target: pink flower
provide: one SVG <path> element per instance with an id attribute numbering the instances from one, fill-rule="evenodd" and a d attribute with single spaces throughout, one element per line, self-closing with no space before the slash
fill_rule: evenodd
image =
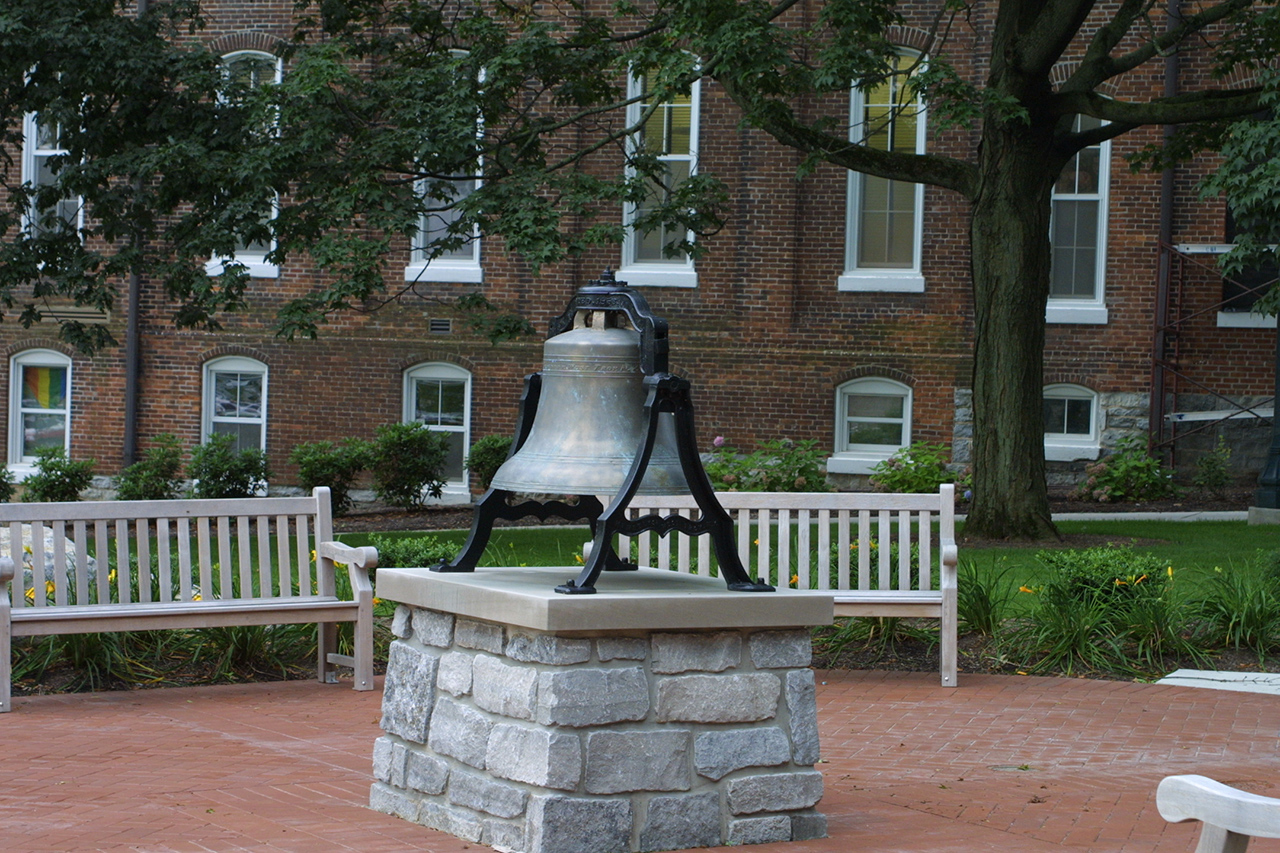
<path id="1" fill-rule="evenodd" d="M 714 447 L 723 447 L 725 444 L 725 439 L 722 435 L 718 435 L 714 438 L 712 443 Z"/>

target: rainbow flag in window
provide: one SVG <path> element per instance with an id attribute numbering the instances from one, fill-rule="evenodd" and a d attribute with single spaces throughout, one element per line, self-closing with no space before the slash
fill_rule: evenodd
<path id="1" fill-rule="evenodd" d="M 24 408 L 59 410 L 65 409 L 66 397 L 67 367 L 47 366 L 23 366 L 23 379 L 22 404 Z"/>

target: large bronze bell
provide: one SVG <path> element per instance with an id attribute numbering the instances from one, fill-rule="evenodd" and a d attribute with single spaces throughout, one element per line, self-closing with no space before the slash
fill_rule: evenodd
<path id="1" fill-rule="evenodd" d="M 541 399 L 527 439 L 517 452 L 500 467 L 492 481 L 492 487 L 523 494 L 614 496 L 620 489 L 644 439 L 646 421 L 644 417 L 645 391 L 640 360 L 640 335 L 621 312 L 578 311 L 571 330 L 549 338 L 544 345 Z M 676 447 L 674 423 L 669 413 L 660 418 L 654 450 L 637 492 L 641 494 L 686 494 L 688 489 Z"/>

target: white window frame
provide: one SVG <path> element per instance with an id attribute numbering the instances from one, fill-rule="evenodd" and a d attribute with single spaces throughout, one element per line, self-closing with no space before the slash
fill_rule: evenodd
<path id="1" fill-rule="evenodd" d="M 682 259 L 674 257 L 663 261 L 637 260 L 638 240 L 632 224 L 637 214 L 637 207 L 632 202 L 624 205 L 624 238 L 622 248 L 622 261 L 617 277 L 633 286 L 694 287 L 699 283 L 693 259 L 687 255 Z M 696 175 L 698 171 L 701 79 L 692 82 L 690 93 L 690 114 L 689 151 L 687 155 L 664 155 L 659 158 L 665 162 L 687 161 L 689 165 L 689 177 Z M 627 99 L 636 101 L 628 105 L 626 116 L 628 126 L 635 126 L 640 122 L 644 107 L 639 101 L 643 94 L 643 76 L 633 73 L 628 75 Z M 638 133 L 631 136 L 628 141 L 629 150 L 634 152 L 640 144 L 640 137 Z M 695 235 L 688 231 L 687 238 L 691 242 Z M 628 177 L 634 176 L 634 170 L 628 167 Z"/>
<path id="2" fill-rule="evenodd" d="M 1049 297 L 1046 307 L 1046 322 L 1052 324 L 1080 324 L 1103 325 L 1108 322 L 1109 315 L 1105 300 L 1105 281 L 1107 254 L 1109 215 L 1110 161 L 1111 149 L 1110 140 L 1106 140 L 1091 148 L 1097 148 L 1099 159 L 1098 190 L 1092 193 L 1060 193 L 1054 190 L 1051 197 L 1052 210 L 1056 212 L 1058 201 L 1094 201 L 1098 203 L 1097 238 L 1095 265 L 1095 293 L 1089 298 Z M 1070 169 L 1075 167 L 1079 152 L 1065 168 Z M 1054 232 L 1051 213 L 1050 235 L 1051 245 Z M 1081 120 L 1078 115 L 1075 120 L 1077 129 Z"/>
<path id="3" fill-rule="evenodd" d="M 911 443 L 913 401 L 913 391 L 909 385 L 877 375 L 859 378 L 843 383 L 836 389 L 834 410 L 835 416 L 835 453 L 827 461 L 827 472 L 838 474 L 869 474 L 877 464 L 888 459 Z M 903 418 L 883 420 L 902 424 L 902 436 L 900 445 L 849 444 L 847 440 L 848 397 L 854 394 L 863 394 L 901 397 L 903 401 Z"/>
<path id="4" fill-rule="evenodd" d="M 27 349 L 10 358 L 9 429 L 8 469 L 16 474 L 25 475 L 35 471 L 36 455 L 23 455 L 24 441 L 23 415 L 29 411 L 60 413 L 65 417 L 64 449 L 69 455 L 72 425 L 73 395 L 73 363 L 71 358 L 57 351 L 48 349 Z M 23 366 L 64 368 L 66 372 L 66 391 L 63 409 L 26 409 L 22 405 Z"/>
<path id="5" fill-rule="evenodd" d="M 1099 394 L 1087 387 L 1066 383 L 1044 386 L 1042 395 L 1044 399 L 1088 400 L 1091 404 L 1090 419 L 1090 430 L 1087 434 L 1044 432 L 1045 457 L 1047 461 L 1061 461 L 1096 460 L 1101 454 L 1101 437 L 1103 425 L 1103 415 Z"/>
<path id="6" fill-rule="evenodd" d="M 436 425 L 427 425 L 434 432 L 461 433 L 464 462 L 471 445 L 472 373 L 464 368 L 449 362 L 428 362 L 418 364 L 404 371 L 402 393 L 402 423 L 416 423 L 416 379 L 434 379 L 452 381 L 464 382 L 463 421 L 461 428 L 443 427 Z M 440 501 L 446 503 L 452 503 L 470 500 L 469 473 L 464 466 L 461 477 L 447 480 Z"/>
<path id="7" fill-rule="evenodd" d="M 213 276 L 222 274 L 229 262 L 233 262 L 244 267 L 250 278 L 273 279 L 279 278 L 280 272 L 278 265 L 267 260 L 267 256 L 276 248 L 273 239 L 270 246 L 264 251 L 239 251 L 232 257 L 213 257 L 206 264 L 206 274 Z M 274 63 L 275 73 L 274 83 L 280 83 L 283 76 L 283 60 L 273 54 L 259 50 L 239 50 L 223 54 L 220 58 L 220 63 L 225 66 L 229 62 L 239 57 L 250 56 L 260 57 Z M 278 196 L 273 202 L 269 218 L 274 219 L 278 212 Z"/>
<path id="8" fill-rule="evenodd" d="M 265 451 L 267 447 L 267 433 L 269 410 L 269 368 L 265 363 L 251 358 L 239 356 L 227 356 L 207 361 L 203 366 L 201 440 L 204 444 L 214 434 L 213 427 L 215 422 L 238 423 L 256 423 L 260 429 L 259 449 Z M 260 374 L 262 383 L 261 392 L 261 410 L 258 418 L 219 418 L 214 413 L 214 397 L 215 387 L 214 376 L 218 373 Z"/>
<path id="9" fill-rule="evenodd" d="M 902 268 L 860 267 L 858 263 L 860 239 L 861 202 L 866 175 L 849 169 L 847 179 L 845 268 L 837 280 L 837 291 L 866 292 L 924 292 L 926 284 L 922 271 L 922 257 L 925 186 L 919 182 L 914 185 L 914 235 L 911 266 Z M 864 115 L 867 93 L 856 87 L 850 89 L 850 141 L 860 145 L 865 140 L 867 131 Z M 921 154 L 926 150 L 928 111 L 923 98 L 916 93 L 916 136 L 914 153 Z M 921 54 L 903 48 L 898 54 L 905 62 L 917 62 Z"/>
<path id="10" fill-rule="evenodd" d="M 404 280 L 410 282 L 431 282 L 477 284 L 484 281 L 481 250 L 481 237 L 479 229 L 475 227 L 469 245 L 470 257 L 443 257 L 429 258 L 426 250 L 420 246 L 411 247 L 410 262 L 404 269 Z M 457 196 L 458 201 L 479 189 L 482 184 L 481 169 L 477 169 L 477 174 L 470 176 L 459 176 L 456 180 L 472 180 L 475 184 L 467 194 Z M 427 215 L 419 219 L 418 235 L 427 235 L 431 230 Z M 477 115 L 476 126 L 476 138 L 482 140 L 484 133 L 483 118 Z M 454 58 L 460 58 L 466 55 L 464 51 L 452 51 Z M 483 68 L 480 74 L 480 83 L 484 82 Z"/>
<path id="11" fill-rule="evenodd" d="M 24 116 L 23 127 L 23 145 L 21 166 L 23 183 L 38 189 L 40 185 L 38 181 L 40 172 L 39 165 L 40 160 L 68 154 L 66 148 L 58 147 L 43 149 L 39 147 L 39 117 L 33 113 L 29 113 Z M 34 236 L 37 216 L 34 201 L 24 216 L 23 228 L 28 234 Z M 74 224 L 78 235 L 84 230 L 84 209 L 81 197 L 75 195 L 76 214 Z"/>

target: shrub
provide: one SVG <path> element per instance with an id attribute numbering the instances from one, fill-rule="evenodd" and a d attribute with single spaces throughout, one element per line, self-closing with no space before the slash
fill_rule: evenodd
<path id="1" fill-rule="evenodd" d="M 237 498 L 254 496 L 265 489 L 270 474 L 265 452 L 259 449 L 235 450 L 235 438 L 228 434 L 215 434 L 204 444 L 193 448 L 187 472 L 194 482 L 192 493 L 196 498 Z"/>
<path id="2" fill-rule="evenodd" d="M 443 473 L 448 451 L 447 440 L 444 435 L 433 432 L 424 424 L 414 422 L 383 425 L 377 428 L 370 455 L 370 469 L 372 474 L 374 491 L 380 499 L 394 506 L 406 509 L 418 509 L 425 504 L 426 496 L 439 498 L 445 485 Z"/>
<path id="3" fill-rule="evenodd" d="M 79 501 L 79 493 L 91 484 L 96 460 L 90 459 L 73 462 L 62 448 L 39 450 L 35 464 L 35 472 L 27 477 L 24 482 L 25 490 L 23 498 L 25 502 Z"/>
<path id="4" fill-rule="evenodd" d="M 374 535 L 370 539 L 370 544 L 377 548 L 379 566 L 386 568 L 398 567 L 407 568 L 428 567 L 445 560 L 453 559 L 458 549 L 457 545 L 439 540 L 436 536 L 386 537 Z"/>
<path id="5" fill-rule="evenodd" d="M 1008 582 L 1008 568 L 996 570 L 994 564 L 990 571 L 981 572 L 973 560 L 961 560 L 958 567 L 957 614 L 960 631 L 973 632 L 987 636 L 998 635 L 1008 616 L 1014 595 L 1014 589 Z"/>
<path id="6" fill-rule="evenodd" d="M 1115 502 L 1153 500 L 1176 496 L 1180 492 L 1172 480 L 1173 474 L 1147 453 L 1144 440 L 1140 436 L 1132 435 L 1121 440 L 1112 454 L 1103 460 L 1085 465 L 1086 480 L 1070 494 L 1073 499 Z"/>
<path id="7" fill-rule="evenodd" d="M 766 441 L 757 451 L 750 454 L 741 454 L 725 442 L 723 436 L 717 436 L 713 443 L 714 449 L 704 466 L 713 488 L 732 491 L 821 492 L 830 491 L 822 465 L 826 454 L 818 449 L 815 441 L 807 440 L 797 442 L 788 439 Z"/>
<path id="8" fill-rule="evenodd" d="M 1196 472 L 1191 481 L 1196 488 L 1208 491 L 1216 497 L 1222 498 L 1232 479 L 1230 469 L 1231 449 L 1220 435 L 1215 448 L 1196 460 Z"/>
<path id="9" fill-rule="evenodd" d="M 176 437 L 170 434 L 161 434 L 156 437 L 155 446 L 148 450 L 143 459 L 125 468 L 114 481 L 118 500 L 167 500 L 175 498 L 179 495 L 182 485 L 180 477 L 182 452 Z"/>
<path id="10" fill-rule="evenodd" d="M 300 485 L 308 491 L 320 486 L 326 486 L 330 489 L 333 510 L 336 515 L 345 515 L 351 508 L 353 503 L 349 492 L 358 474 L 368 466 L 370 451 L 368 442 L 349 438 L 338 444 L 329 441 L 309 442 L 296 445 L 291 452 L 290 461 L 298 466 Z"/>
<path id="11" fill-rule="evenodd" d="M 1217 567 L 1208 582 L 1199 612 L 1204 621 L 1208 640 L 1235 648 L 1246 647 L 1261 655 L 1280 644 L 1280 581 L 1274 573 L 1274 554 L 1271 566 L 1235 568 L 1225 571 Z"/>
<path id="12" fill-rule="evenodd" d="M 15 479 L 13 473 L 6 467 L 0 467 L 0 503 L 7 503 L 11 501 L 14 495 L 16 487 Z"/>
<path id="13" fill-rule="evenodd" d="M 924 442 L 915 442 L 873 467 L 870 479 L 871 486 L 877 491 L 895 493 L 936 493 L 942 484 L 959 482 L 966 478 L 957 475 L 948 468 L 947 448 L 943 445 Z"/>
<path id="14" fill-rule="evenodd" d="M 465 461 L 465 467 L 477 476 L 482 489 L 488 489 L 496 472 L 506 459 L 514 440 L 508 435 L 486 435 L 474 443 Z"/>

